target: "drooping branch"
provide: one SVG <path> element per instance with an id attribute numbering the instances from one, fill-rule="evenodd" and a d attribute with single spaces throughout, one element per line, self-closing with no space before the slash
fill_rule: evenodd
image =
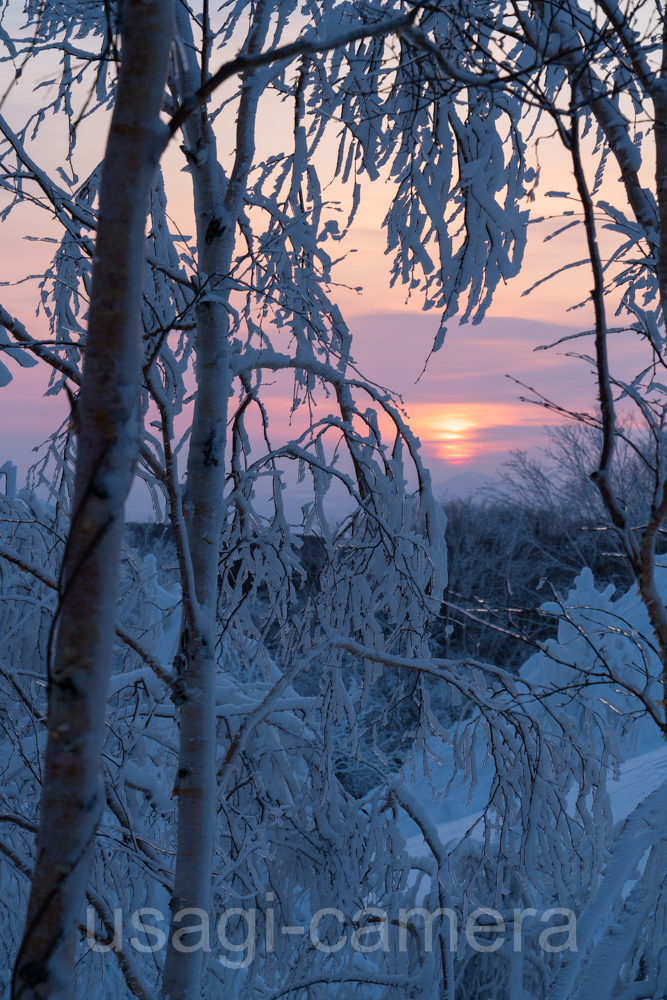
<path id="1" fill-rule="evenodd" d="M 151 668 L 158 678 L 171 687 L 175 681 L 171 672 L 164 668 L 154 656 L 148 651 L 120 625 L 115 625 L 115 631 L 117 636 L 142 659 L 144 663 Z M 0 545 L 0 558 L 4 559 L 16 566 L 23 571 L 30 574 L 46 586 L 55 591 L 58 591 L 58 583 L 56 579 L 46 572 L 43 568 L 32 563 L 22 555 Z"/>
<path id="2" fill-rule="evenodd" d="M 7 330 L 24 349 L 29 350 L 55 370 L 71 380 L 76 385 L 81 385 L 81 374 L 78 368 L 68 360 L 60 357 L 52 352 L 42 343 L 35 340 L 27 331 L 24 325 L 0 306 L 0 326 Z"/>
<path id="3" fill-rule="evenodd" d="M 172 136 L 179 130 L 190 115 L 225 81 L 235 75 L 278 62 L 290 60 L 300 56 L 324 52 L 339 48 L 356 40 L 399 33 L 413 24 L 420 7 L 416 6 L 410 13 L 349 30 L 325 39 L 312 39 L 307 36 L 289 44 L 264 52 L 243 53 L 223 65 L 195 92 L 185 97 L 180 107 L 170 120 L 169 127 Z"/>

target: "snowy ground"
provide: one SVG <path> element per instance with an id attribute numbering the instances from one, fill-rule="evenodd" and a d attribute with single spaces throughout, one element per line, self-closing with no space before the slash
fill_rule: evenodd
<path id="1" fill-rule="evenodd" d="M 609 782 L 608 788 L 615 822 L 624 819 L 652 791 L 667 779 L 667 746 L 631 758 L 621 765 L 619 780 Z M 479 801 L 485 794 L 485 788 L 480 784 L 469 806 L 465 801 L 466 796 L 460 792 L 445 802 L 434 801 L 423 786 L 418 788 L 419 796 L 435 818 L 445 811 L 455 811 L 461 814 L 454 819 L 435 823 L 441 842 L 445 845 L 460 841 L 481 816 Z M 414 827 L 407 820 L 405 830 L 408 850 L 412 856 L 428 853 L 421 834 L 413 834 Z M 471 833 L 472 839 L 481 839 L 482 825 L 480 821 Z"/>

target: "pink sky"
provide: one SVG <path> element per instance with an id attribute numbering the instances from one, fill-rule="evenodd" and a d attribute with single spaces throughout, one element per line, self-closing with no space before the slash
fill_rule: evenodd
<path id="1" fill-rule="evenodd" d="M 517 401 L 521 391 L 506 375 L 525 381 L 564 405 L 591 409 L 596 395 L 588 365 L 564 357 L 565 347 L 535 354 L 534 348 L 575 330 L 590 327 L 592 318 L 589 307 L 571 313 L 566 309 L 584 295 L 590 281 L 586 268 L 570 271 L 524 298 L 521 293 L 535 281 L 565 263 L 586 256 L 580 227 L 553 241 L 542 242 L 550 225 L 531 226 L 522 274 L 499 289 L 487 319 L 478 327 L 450 322 L 444 347 L 432 358 L 425 374 L 417 382 L 440 319 L 435 312 L 424 314 L 417 296 L 406 302 L 405 288 L 388 289 L 389 260 L 384 254 L 385 236 L 381 226 L 391 188 L 384 182 L 364 183 L 362 208 L 344 247 L 351 253 L 338 269 L 337 281 L 365 288 L 362 294 L 340 287 L 335 294 L 354 336 L 353 355 L 362 373 L 402 394 L 413 427 L 420 438 L 436 484 L 470 469 L 492 474 L 511 449 L 537 447 L 543 440 L 542 425 L 553 420 L 546 411 Z M 9 458 L 24 472 L 31 459 L 31 451 L 68 412 L 64 398 L 44 398 L 45 376 L 41 367 L 26 371 L 12 364 L 15 380 L 0 391 L 0 415 L 4 432 L 0 453 L 0 464 Z M 57 235 L 57 228 L 44 224 L 45 212 L 23 205 L 4 224 L 1 278 L 11 282 L 43 268 L 54 245 L 26 241 L 25 236 Z M 165 159 L 165 171 L 172 194 L 171 209 L 186 232 L 190 232 L 189 177 L 181 172 L 182 154 L 174 144 Z M 36 282 L 0 289 L 0 302 L 23 321 L 31 332 L 42 337 L 46 332 L 43 321 L 35 321 Z M 569 164 L 562 151 L 552 145 L 542 189 L 572 190 Z M 276 420 L 286 426 L 291 395 L 276 391 L 273 405 Z M 541 197 L 532 207 L 535 215 L 561 211 L 565 204 Z M 269 145 L 279 141 L 279 119 L 267 121 L 265 139 Z M 103 140 L 99 127 L 87 145 L 87 158 L 100 148 Z M 629 361 L 636 349 L 630 344 L 623 351 Z M 42 157 L 49 157 L 42 141 Z"/>
<path id="2" fill-rule="evenodd" d="M 515 290 L 503 289 L 501 303 L 481 325 L 449 323 L 444 347 L 430 359 L 426 372 L 419 378 L 440 318 L 435 312 L 419 312 L 417 299 L 405 305 L 403 290 L 387 291 L 381 231 L 361 228 L 355 234 L 361 252 L 350 256 L 358 266 L 355 281 L 367 285 L 363 295 L 347 292 L 340 296 L 353 336 L 353 357 L 362 374 L 401 394 L 413 428 L 419 436 L 436 485 L 461 472 L 474 470 L 491 474 L 512 448 L 533 449 L 543 442 L 543 425 L 554 420 L 546 411 L 517 400 L 522 391 L 506 374 L 529 384 L 563 404 L 579 408 L 591 408 L 595 391 L 588 365 L 563 356 L 567 347 L 535 353 L 534 348 L 587 325 L 587 309 L 576 312 L 577 328 L 563 306 L 568 301 L 562 289 L 559 296 L 548 285 L 541 298 L 520 298 L 519 290 L 528 283 L 522 276 L 514 282 Z M 4 430 L 0 464 L 10 457 L 23 473 L 31 460 L 31 451 L 67 413 L 67 403 L 61 396 L 44 398 L 45 372 L 41 367 L 24 371 L 13 363 L 14 381 L 0 391 L 0 413 Z M 43 336 L 44 324 L 34 319 L 34 281 L 25 285 L 2 289 L 0 301 L 23 320 L 30 331 Z M 2 256 L 5 272 L 24 273 L 37 266 L 48 245 L 23 242 L 18 233 L 3 244 L 13 252 Z M 275 390 L 272 406 L 274 422 L 288 433 L 289 389 Z M 498 315 L 501 305 L 514 309 L 514 317 Z M 18 228 L 19 215 L 4 228 Z M 537 271 L 534 255 L 527 270 Z"/>
<path id="3" fill-rule="evenodd" d="M 512 448 L 531 449 L 542 444 L 544 423 L 555 422 L 545 410 L 517 400 L 523 390 L 505 376 L 509 374 L 569 407 L 590 407 L 595 393 L 589 365 L 564 357 L 565 346 L 536 354 L 533 347 L 554 341 L 573 328 L 524 318 L 490 317 L 478 327 L 450 325 L 443 350 L 432 357 L 425 373 L 418 380 L 438 318 L 405 310 L 356 315 L 349 321 L 354 337 L 353 355 L 361 372 L 401 394 L 413 428 L 419 437 L 436 485 L 467 470 L 492 473 Z M 67 413 L 66 401 L 61 397 L 43 398 L 45 374 L 41 367 L 24 371 L 13 364 L 14 382 L 0 391 L 0 412 L 4 429 L 0 464 L 9 457 L 25 471 L 31 451 Z M 271 407 L 274 430 L 289 434 L 288 417 L 291 398 L 286 384 L 275 387 Z"/>

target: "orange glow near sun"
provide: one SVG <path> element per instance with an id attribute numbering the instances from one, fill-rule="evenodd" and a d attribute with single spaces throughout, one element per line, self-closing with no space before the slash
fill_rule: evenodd
<path id="1" fill-rule="evenodd" d="M 544 424 L 546 415 L 520 403 L 415 403 L 406 405 L 410 425 L 416 433 L 427 451 L 452 464 L 460 464 L 512 447 L 517 425 Z"/>
<path id="2" fill-rule="evenodd" d="M 471 419 L 454 414 L 436 419 L 433 428 L 433 439 L 437 444 L 438 456 L 455 464 L 467 460 L 473 456 L 474 449 L 473 434 L 479 428 Z"/>

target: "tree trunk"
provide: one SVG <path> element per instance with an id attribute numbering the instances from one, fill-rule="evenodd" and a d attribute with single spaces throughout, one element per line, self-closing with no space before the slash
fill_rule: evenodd
<path id="1" fill-rule="evenodd" d="M 173 0 L 126 0 L 121 71 L 101 179 L 99 220 L 81 395 L 77 408 L 78 440 L 72 520 L 59 584 L 60 598 L 49 665 L 48 739 L 45 759 L 37 856 L 24 935 L 13 974 L 13 1000 L 69 1000 L 73 994 L 73 968 L 78 926 L 85 897 L 96 830 L 105 800 L 100 754 L 103 740 L 107 685 L 111 665 L 124 504 L 131 484 L 140 444 L 139 391 L 142 357 L 140 315 L 145 251 L 145 227 L 151 185 L 167 129 L 159 119 L 173 30 Z"/>
<path id="2" fill-rule="evenodd" d="M 192 951 L 180 950 L 200 944 L 199 930 L 174 939 L 180 929 L 200 926 L 200 917 L 194 913 L 179 915 L 181 910 L 209 911 L 216 805 L 216 735 L 215 692 L 218 584 L 220 539 L 226 515 L 224 496 L 228 403 L 231 387 L 229 329 L 229 314 L 224 300 L 229 296 L 229 274 L 235 242 L 235 231 L 254 150 L 255 115 L 261 88 L 250 73 L 243 86 L 237 124 L 237 153 L 228 184 L 218 160 L 216 139 L 204 105 L 183 124 L 184 148 L 193 181 L 199 268 L 207 277 L 207 289 L 197 307 L 196 358 L 197 391 L 188 459 L 184 511 L 194 579 L 198 635 L 183 626 L 178 785 L 177 853 L 170 933 L 161 993 L 170 1000 L 191 1000 L 199 996 L 204 954 L 203 948 Z M 178 30 L 189 54 L 195 50 L 186 7 L 177 7 Z M 251 41 L 260 48 L 266 29 L 266 4 L 258 4 Z M 200 84 L 193 65 L 183 71 L 182 93 L 190 93 Z"/>

